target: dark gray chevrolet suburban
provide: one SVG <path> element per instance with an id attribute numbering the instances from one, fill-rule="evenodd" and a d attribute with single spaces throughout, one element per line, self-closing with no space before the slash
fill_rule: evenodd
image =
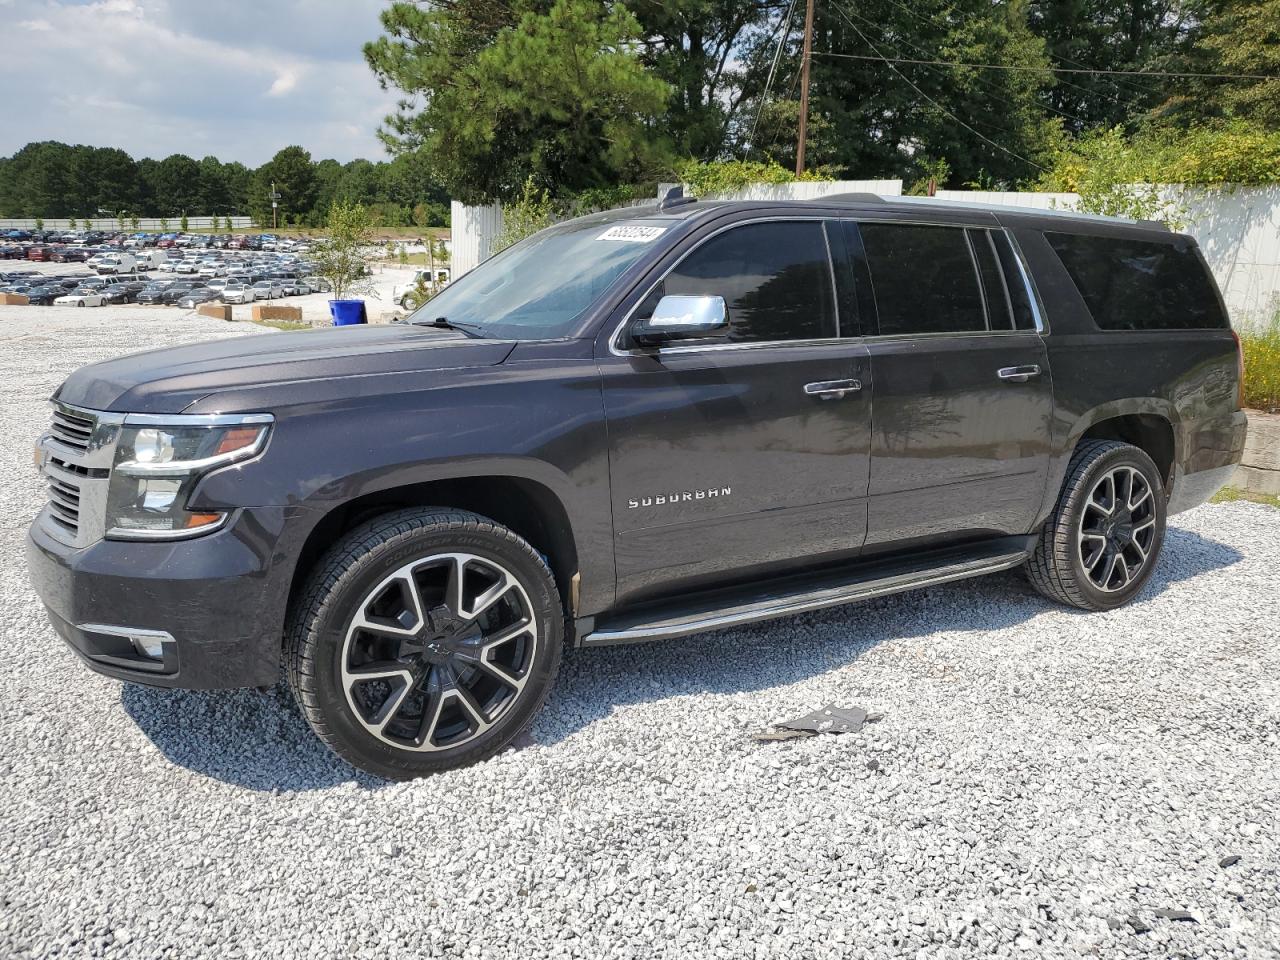
<path id="1" fill-rule="evenodd" d="M 597 214 L 552 227 L 495 256 L 432 299 L 404 324 L 246 337 L 134 355 L 77 370 L 59 389 L 36 455 L 51 495 L 29 531 L 30 574 L 57 631 L 93 670 L 125 680 L 170 687 L 215 688 L 273 684 L 284 673 L 312 729 L 349 763 L 385 777 L 406 778 L 487 758 L 515 738 L 547 698 L 566 642 L 584 647 L 683 636 L 1020 566 L 1047 598 L 1090 610 L 1113 608 L 1138 594 L 1158 561 L 1167 515 L 1205 502 L 1228 478 L 1244 447 L 1240 354 L 1216 286 L 1194 241 L 1156 224 L 851 194 L 804 203 L 696 202 L 670 194 L 660 205 Z"/>

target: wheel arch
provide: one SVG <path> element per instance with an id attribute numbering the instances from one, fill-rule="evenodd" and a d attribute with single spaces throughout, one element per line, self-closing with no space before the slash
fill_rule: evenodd
<path id="1" fill-rule="evenodd" d="M 431 479 L 391 486 L 364 493 L 327 510 L 310 529 L 297 556 L 290 584 L 288 605 L 290 609 L 319 558 L 337 541 L 368 519 L 399 509 L 417 507 L 447 507 L 472 511 L 508 527 L 546 557 L 570 619 L 576 613 L 579 566 L 578 546 L 571 520 L 561 497 L 547 485 L 533 478 L 511 474 L 482 473 Z"/>
<path id="2" fill-rule="evenodd" d="M 1078 419 L 1065 452 L 1068 456 L 1084 441 L 1092 439 L 1116 440 L 1130 444 L 1144 451 L 1156 464 L 1166 489 L 1166 496 L 1171 492 L 1180 451 L 1177 425 L 1180 419 L 1173 405 L 1158 398 L 1136 398 L 1108 403 L 1095 408 Z"/>

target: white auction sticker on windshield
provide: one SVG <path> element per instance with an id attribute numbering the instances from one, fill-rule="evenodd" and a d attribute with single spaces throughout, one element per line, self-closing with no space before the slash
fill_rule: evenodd
<path id="1" fill-rule="evenodd" d="M 655 226 L 633 225 L 614 225 L 595 239 L 599 241 L 611 241 L 645 243 L 650 242 L 664 233 L 666 228 Z"/>

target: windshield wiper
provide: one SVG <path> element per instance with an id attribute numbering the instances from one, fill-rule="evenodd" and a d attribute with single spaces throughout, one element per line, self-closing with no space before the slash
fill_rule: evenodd
<path id="1" fill-rule="evenodd" d="M 424 325 L 443 329 L 456 330 L 474 338 L 483 338 L 483 333 L 479 332 L 481 328 L 474 324 L 454 322 L 443 316 L 439 316 L 428 321 L 415 321 L 415 325 Z"/>

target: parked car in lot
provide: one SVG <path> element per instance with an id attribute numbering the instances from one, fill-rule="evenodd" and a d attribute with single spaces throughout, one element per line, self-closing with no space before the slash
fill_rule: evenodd
<path id="1" fill-rule="evenodd" d="M 113 304 L 121 304 L 134 302 L 141 291 L 147 285 L 140 281 L 129 281 L 115 284 L 102 288 L 101 293 L 106 303 Z"/>
<path id="2" fill-rule="evenodd" d="M 31 578 L 57 629 L 92 669 L 124 680 L 173 687 L 267 686 L 285 675 L 312 730 L 344 759 L 379 776 L 404 778 L 482 760 L 509 745 L 546 701 L 565 643 L 590 647 L 682 636 L 1019 567 L 1045 597 L 1085 610 L 1112 610 L 1138 594 L 1160 558 L 1167 516 L 1206 501 L 1233 474 L 1244 444 L 1239 344 L 1195 240 L 1150 223 L 852 195 L 789 203 L 679 201 L 594 215 L 551 227 L 474 268 L 403 324 L 222 340 L 104 362 L 77 371 L 61 385 L 37 456 L 54 490 L 27 541 Z"/>
<path id="3" fill-rule="evenodd" d="M 88 259 L 89 255 L 83 248 L 69 247 L 59 247 L 54 250 L 51 258 L 53 262 L 84 262 Z"/>
<path id="4" fill-rule="evenodd" d="M 160 302 L 164 304 L 176 304 L 181 298 L 198 289 L 203 289 L 202 285 L 196 282 L 188 281 L 179 281 L 174 283 L 162 292 Z"/>
<path id="5" fill-rule="evenodd" d="M 107 254 L 97 259 L 94 268 L 100 274 L 121 274 L 135 272 L 139 269 L 138 260 L 131 254 L 122 252 L 114 254 Z"/>
<path id="6" fill-rule="evenodd" d="M 206 288 L 198 288 L 187 292 L 176 301 L 177 305 L 185 309 L 193 309 L 201 304 L 218 300 L 220 296 L 219 291 Z"/>
<path id="7" fill-rule="evenodd" d="M 63 296 L 66 292 L 65 288 L 51 284 L 44 284 L 30 287 L 23 292 L 31 305 L 51 305 L 57 297 Z"/>
<path id="8" fill-rule="evenodd" d="M 173 272 L 179 274 L 196 274 L 199 269 L 199 264 L 194 260 L 182 260 L 168 266 Z"/>
<path id="9" fill-rule="evenodd" d="M 236 304 L 252 303 L 255 298 L 256 292 L 254 287 L 243 283 L 229 283 L 221 289 L 221 298 L 225 303 Z"/>
<path id="10" fill-rule="evenodd" d="M 163 302 L 164 295 L 167 290 L 173 281 L 163 281 L 148 285 L 139 291 L 135 299 L 138 304 L 159 304 Z"/>
<path id="11" fill-rule="evenodd" d="M 311 288 L 304 282 L 297 279 L 285 281 L 282 286 L 282 291 L 285 296 L 293 296 L 306 295 L 311 293 Z"/>
<path id="12" fill-rule="evenodd" d="M 282 284 L 276 280 L 259 280 L 253 284 L 254 294 L 255 299 L 272 299 L 284 296 Z"/>
<path id="13" fill-rule="evenodd" d="M 104 294 L 98 290 L 92 289 L 78 289 L 53 299 L 54 305 L 85 307 L 93 307 L 100 306 L 107 301 Z"/>
<path id="14" fill-rule="evenodd" d="M 51 248 L 41 245 L 32 245 L 26 249 L 26 260 L 33 262 L 44 262 L 50 260 L 53 252 Z"/>

